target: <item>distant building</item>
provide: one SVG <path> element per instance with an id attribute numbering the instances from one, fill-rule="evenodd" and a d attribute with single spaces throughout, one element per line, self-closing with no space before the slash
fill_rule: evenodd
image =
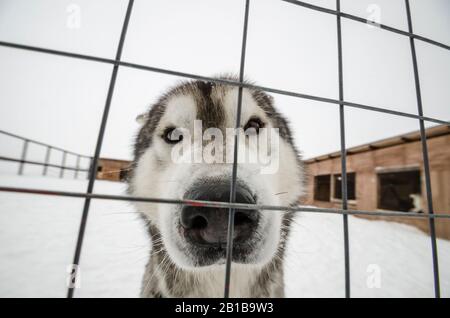
<path id="1" fill-rule="evenodd" d="M 394 211 L 428 213 L 422 151 L 419 131 L 410 133 L 347 149 L 347 188 L 349 209 L 353 209 L 373 211 Z M 306 204 L 322 207 L 333 208 L 340 208 L 342 203 L 341 198 L 341 163 L 340 152 L 336 152 L 306 160 L 306 171 L 308 176 Z M 433 206 L 435 213 L 450 213 L 450 126 L 440 125 L 426 130 L 429 157 Z M 377 219 L 396 221 L 414 225 L 427 232 L 429 228 L 427 219 L 396 217 L 377 217 Z M 450 219 L 436 219 L 437 236 L 450 239 Z"/>
<path id="2" fill-rule="evenodd" d="M 98 162 L 97 171 L 97 179 L 103 180 L 116 181 L 124 181 L 126 180 L 131 162 L 130 161 L 114 159 L 106 158 L 100 158 Z"/>

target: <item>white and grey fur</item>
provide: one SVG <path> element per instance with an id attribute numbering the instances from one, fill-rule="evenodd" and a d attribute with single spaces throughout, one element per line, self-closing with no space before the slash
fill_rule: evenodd
<path id="1" fill-rule="evenodd" d="M 179 199 L 183 199 L 186 191 L 206 178 L 215 178 L 219 180 L 231 180 L 232 164 L 227 163 L 215 164 L 174 164 L 170 158 L 171 145 L 164 142 L 162 135 L 165 128 L 169 125 L 191 129 L 195 118 L 203 121 L 203 129 L 210 127 L 218 127 L 225 132 L 225 127 L 235 127 L 238 93 L 238 87 L 199 81 L 182 82 L 162 95 L 159 99 L 142 118 L 141 127 L 135 141 L 133 166 L 129 179 L 129 193 L 134 196 Z M 223 297 L 225 264 L 222 257 L 212 264 L 202 265 L 201 255 L 195 252 L 193 247 L 186 243 L 177 230 L 179 216 L 181 207 L 177 205 L 142 203 L 136 203 L 137 209 L 145 219 L 152 241 L 152 249 L 142 282 L 141 297 Z M 301 159 L 295 146 L 286 119 L 275 110 L 272 97 L 260 90 L 251 88 L 243 88 L 241 126 L 242 128 L 251 116 L 258 116 L 264 122 L 267 128 L 278 128 L 280 139 L 279 151 L 280 155 L 280 167 L 275 174 L 259 174 L 253 165 L 238 164 L 238 182 L 243 182 L 256 194 L 257 204 L 266 205 L 292 206 L 297 204 L 303 190 L 303 175 Z M 252 246 L 252 251 L 243 257 L 244 261 L 233 261 L 231 274 L 230 297 L 284 297 L 283 266 L 284 252 L 293 215 L 290 211 L 259 211 L 261 218 L 257 233 L 259 237 Z M 233 146 L 231 142 L 225 145 L 228 152 Z M 244 142 L 240 147 L 247 147 Z"/>

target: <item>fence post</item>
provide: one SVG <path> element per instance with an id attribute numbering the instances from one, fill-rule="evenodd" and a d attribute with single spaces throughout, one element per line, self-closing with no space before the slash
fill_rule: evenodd
<path id="1" fill-rule="evenodd" d="M 92 194 L 97 172 L 97 161 L 100 155 L 109 113 L 119 67 L 119 63 L 116 61 L 120 61 L 127 30 L 130 18 L 134 0 L 129 0 L 128 5 L 123 24 L 115 58 L 116 62 L 111 73 L 111 77 L 104 107 L 94 155 L 90 169 L 88 180 L 89 180 L 86 194 Z M 84 235 L 89 212 L 90 204 L 91 201 L 89 197 L 86 197 L 84 202 L 83 211 L 79 228 L 76 247 L 74 255 L 73 264 L 79 265 L 80 258 Z M 74 292 L 74 288 L 68 288 L 67 298 L 73 298 Z"/>
<path id="2" fill-rule="evenodd" d="M 78 174 L 80 161 L 80 155 L 77 155 L 76 166 L 75 174 L 74 175 L 74 179 L 77 179 L 78 178 Z"/>
<path id="3" fill-rule="evenodd" d="M 241 115 L 242 111 L 243 88 L 242 83 L 244 82 L 246 49 L 247 45 L 247 36 L 250 4 L 250 0 L 246 0 L 245 5 L 242 39 L 240 64 L 239 79 L 239 83 L 236 113 L 235 129 L 237 130 L 240 126 Z M 234 231 L 235 209 L 230 207 L 228 217 L 226 254 L 225 269 L 224 298 L 229 298 L 230 294 L 231 274 L 233 247 Z M 230 184 L 230 198 L 229 203 L 235 203 L 236 199 L 236 188 L 238 164 L 238 148 L 239 144 L 238 139 L 239 137 L 237 132 L 234 137 L 234 145 L 232 173 Z"/>
<path id="4" fill-rule="evenodd" d="M 344 100 L 343 62 L 342 45 L 342 28 L 340 12 L 341 14 L 341 5 L 340 0 L 336 0 L 337 22 L 337 34 L 338 68 L 339 98 L 340 103 L 339 108 L 340 136 L 341 170 L 341 190 L 342 208 L 345 212 L 348 208 L 347 181 L 346 159 L 347 153 L 346 147 L 345 126 L 345 110 L 343 102 Z M 350 257 L 348 215 L 343 213 L 343 226 L 344 246 L 345 286 L 345 297 L 349 299 L 351 294 L 350 287 L 351 289 L 350 280 Z"/>
<path id="5" fill-rule="evenodd" d="M 51 150 L 52 148 L 51 146 L 47 146 L 47 148 L 46 152 L 44 165 L 42 174 L 44 175 L 42 176 L 46 176 L 47 175 L 48 165 L 50 157 Z"/>
<path id="6" fill-rule="evenodd" d="M 62 160 L 60 172 L 60 178 L 63 178 L 64 175 L 65 165 L 67 153 L 66 151 L 63 151 L 63 155 Z"/>
<path id="7" fill-rule="evenodd" d="M 23 174 L 24 165 L 25 163 L 28 146 L 29 140 L 25 139 L 24 140 L 23 146 L 22 150 L 21 159 L 19 167 L 18 174 L 21 175 Z"/>
<path id="8" fill-rule="evenodd" d="M 430 165 L 428 156 L 427 137 L 425 127 L 424 119 L 419 119 L 419 123 L 421 140 L 423 164 L 425 177 L 425 183 L 428 212 L 429 215 L 434 215 L 433 200 L 431 185 Z M 434 286 L 435 298 L 441 298 L 440 289 L 439 264 L 438 257 L 438 251 L 436 239 L 436 235 L 435 222 L 434 218 L 429 218 L 429 224 L 431 243 L 432 258 L 433 266 Z M 417 59 L 414 38 L 410 36 L 410 48 L 411 52 L 414 75 L 416 94 L 418 113 L 419 116 L 423 116 L 423 108 Z M 408 31 L 413 35 L 413 25 L 412 20 L 409 0 L 405 0 L 406 13 L 408 24 Z"/>
<path id="9" fill-rule="evenodd" d="M 89 170 L 89 172 L 87 173 L 87 177 L 88 181 L 90 178 L 89 174 L 91 173 L 88 173 L 92 171 L 92 167 L 94 163 L 94 159 L 92 156 L 90 159 Z M 95 176 L 96 178 L 96 173 L 98 172 L 95 172 Z"/>

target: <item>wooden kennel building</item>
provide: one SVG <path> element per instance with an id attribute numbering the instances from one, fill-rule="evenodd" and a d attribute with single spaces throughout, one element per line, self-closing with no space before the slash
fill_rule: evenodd
<path id="1" fill-rule="evenodd" d="M 427 213 L 427 207 L 421 143 L 419 130 L 410 133 L 347 149 L 347 161 L 348 199 L 349 209 L 376 211 L 394 211 Z M 305 203 L 314 206 L 332 208 L 341 208 L 341 164 L 340 151 L 313 158 L 305 161 L 307 177 L 307 192 Z M 433 205 L 435 213 L 450 213 L 450 126 L 442 125 L 426 129 L 427 141 L 429 156 Z M 428 231 L 428 220 L 424 219 L 399 217 L 376 217 L 380 219 L 402 222 L 414 225 L 424 231 Z M 439 237 L 450 239 L 450 220 L 444 219 L 436 219 L 436 232 Z"/>
<path id="2" fill-rule="evenodd" d="M 97 174 L 96 178 L 101 180 L 118 181 L 124 181 L 126 180 L 131 162 L 126 160 L 122 160 L 106 158 L 100 158 L 98 162 L 97 170 Z"/>

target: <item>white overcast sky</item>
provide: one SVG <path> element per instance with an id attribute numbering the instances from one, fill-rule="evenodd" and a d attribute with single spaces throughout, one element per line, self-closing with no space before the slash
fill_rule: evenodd
<path id="1" fill-rule="evenodd" d="M 89 155 L 93 154 L 112 69 L 110 65 L 8 48 L 0 47 L 0 129 Z M 238 73 L 245 0 L 136 0 L 134 6 L 124 48 L 122 59 L 126 61 L 209 76 L 221 73 Z M 336 16 L 310 10 L 277 0 L 252 0 L 250 8 L 248 43 L 245 70 L 246 76 L 260 85 L 338 99 L 336 25 Z M 90 0 L 80 1 L 44 0 L 0 0 L 0 40 L 20 43 L 110 58 L 114 57 L 127 4 L 125 0 Z M 413 113 L 417 112 L 409 38 L 343 18 L 344 100 Z M 182 78 L 120 67 L 101 156 L 129 159 L 131 155 L 131 142 L 138 127 L 134 119 L 142 112 L 168 87 Z M 294 130 L 296 142 L 306 158 L 338 150 L 340 146 L 338 106 L 278 95 L 274 95 L 278 109 L 288 117 Z M 416 41 L 425 116 L 450 120 L 450 51 L 421 42 Z M 346 108 L 347 145 L 352 146 L 418 129 L 418 121 L 374 112 Z M 450 0 L 410 0 L 415 33 L 450 44 Z M 367 18 L 379 9 L 381 23 L 407 30 L 404 0 L 342 0 L 342 11 Z M 20 155 L 20 144 L 0 136 L 1 155 Z M 334 9 L 335 0 L 310 0 L 315 4 Z M 31 156 L 42 161 L 44 151 L 34 147 Z M 75 16 L 79 8 L 79 26 Z"/>

